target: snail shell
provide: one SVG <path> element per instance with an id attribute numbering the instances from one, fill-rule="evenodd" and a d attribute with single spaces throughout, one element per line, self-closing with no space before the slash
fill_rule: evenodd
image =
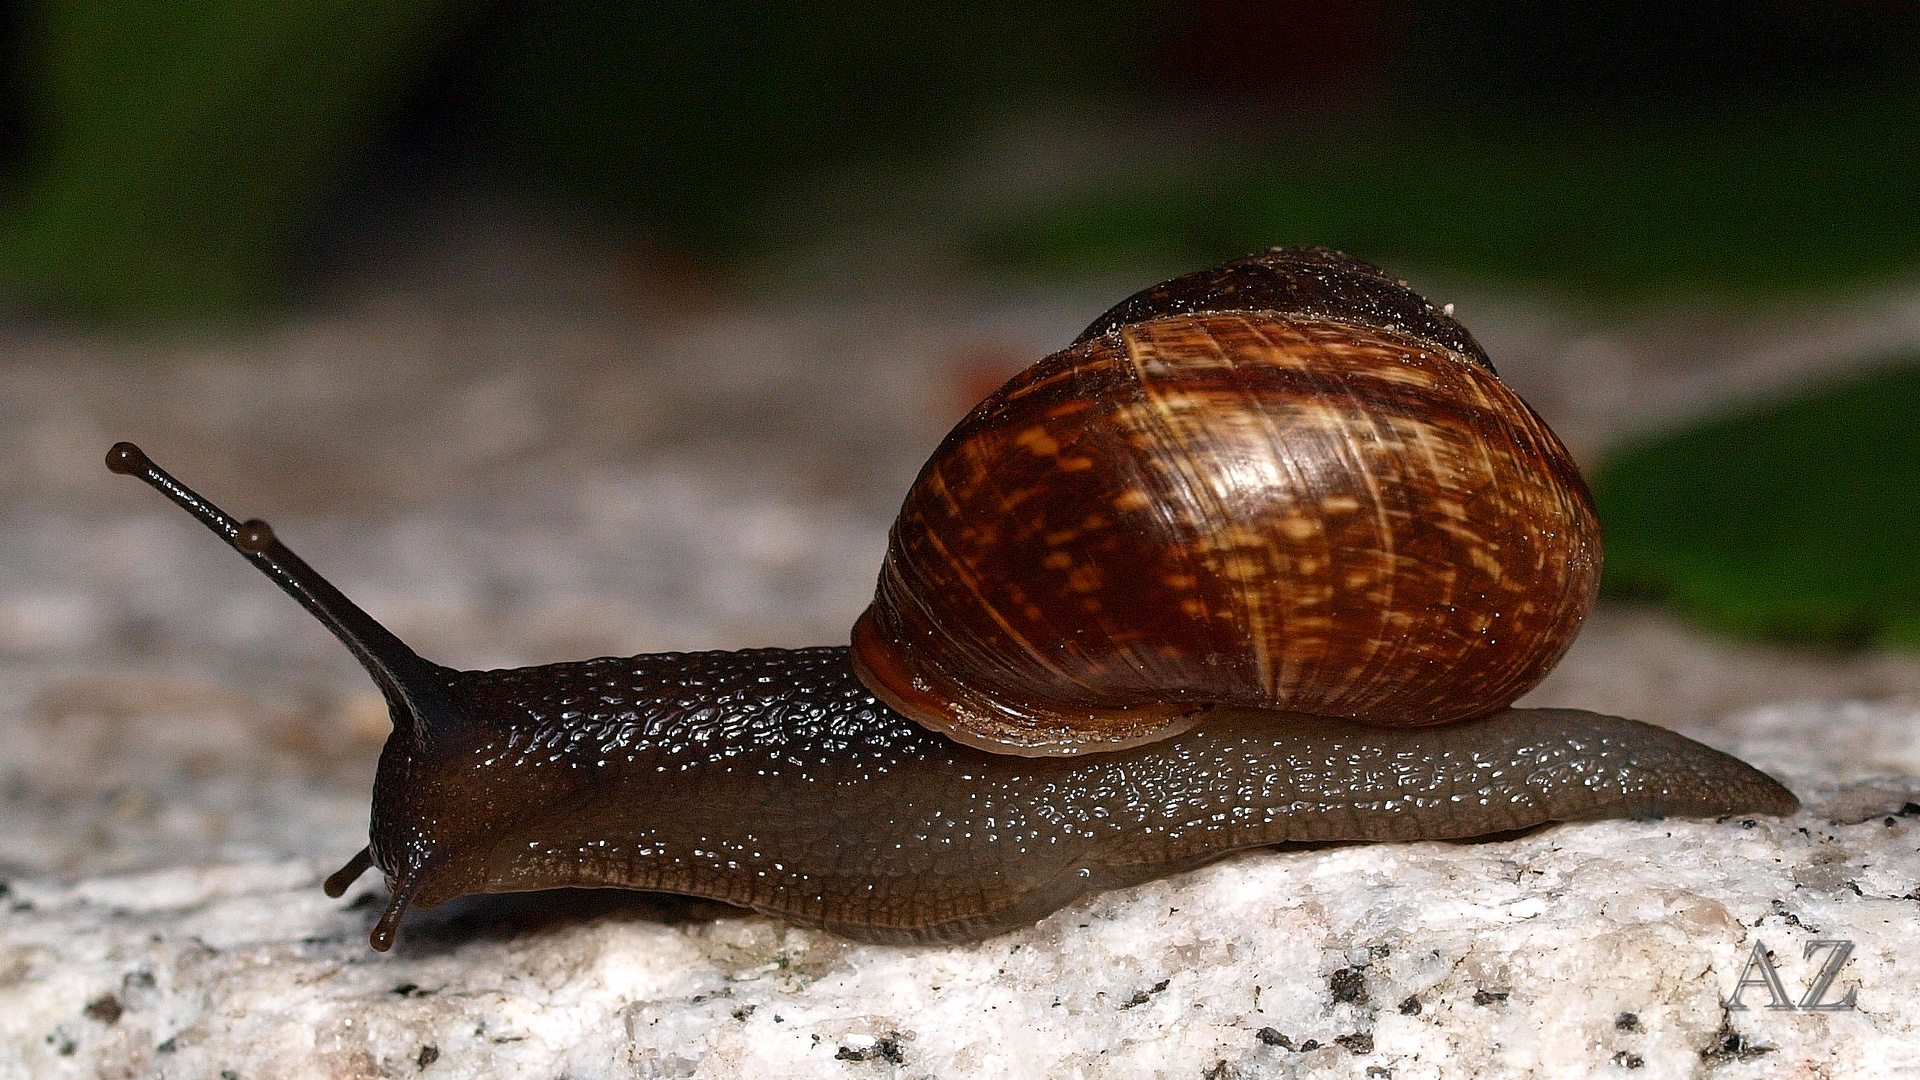
<path id="1" fill-rule="evenodd" d="M 853 630 L 855 670 L 876 696 L 915 721 L 983 750 L 1034 756 L 1112 750 L 1164 738 L 1189 728 L 1212 706 L 1239 706 L 1403 726 L 1444 724 L 1497 712 L 1537 683 L 1563 655 L 1592 604 L 1602 561 L 1597 519 L 1573 459 L 1543 421 L 1504 383 L 1466 329 L 1380 270 L 1328 249 L 1288 248 L 1242 259 L 1143 291 L 1101 316 L 1074 345 L 1031 366 L 985 400 L 943 441 L 904 500 L 872 603 Z"/>

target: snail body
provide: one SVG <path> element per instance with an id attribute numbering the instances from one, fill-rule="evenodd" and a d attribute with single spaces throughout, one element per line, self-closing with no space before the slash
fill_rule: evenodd
<path id="1" fill-rule="evenodd" d="M 1501 383 L 1465 328 L 1377 270 L 1324 249 L 1279 249 L 1139 293 L 989 398 L 942 443 L 906 500 L 875 595 L 846 648 L 657 654 L 499 671 L 460 672 L 423 660 L 296 557 L 263 522 L 237 522 L 122 442 L 107 465 L 148 481 L 238 550 L 337 634 L 382 688 L 395 724 L 376 777 L 370 845 L 326 883 L 333 896 L 377 865 L 393 894 L 370 942 L 390 948 L 403 912 L 471 893 L 590 886 L 659 890 L 719 899 L 858 939 L 887 942 L 972 940 L 1034 921 L 1085 892 L 1140 882 L 1256 846 L 1305 841 L 1464 838 L 1571 819 L 1793 811 L 1794 796 L 1744 763 L 1657 727 L 1576 710 L 1508 709 L 1563 654 L 1591 603 L 1600 563 L 1597 530 L 1580 476 L 1551 432 Z"/>

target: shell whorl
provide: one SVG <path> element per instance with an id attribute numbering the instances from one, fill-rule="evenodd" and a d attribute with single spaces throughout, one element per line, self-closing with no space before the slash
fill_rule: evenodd
<path id="1" fill-rule="evenodd" d="M 1497 711 L 1538 682 L 1566 650 L 1591 604 L 1600 566 L 1597 522 L 1573 461 L 1545 424 L 1498 378 L 1463 328 L 1372 268 L 1314 248 L 1266 277 L 1289 282 L 1304 274 L 1321 294 L 1309 312 L 1217 311 L 1223 268 L 1201 273 L 1199 291 L 1162 286 L 1118 305 L 1135 313 L 1028 368 L 981 404 L 941 445 L 906 498 L 872 604 L 854 629 L 856 667 L 875 694 L 914 720 L 980 748 L 1027 754 L 1068 754 L 1133 746 L 1185 730 L 1210 706 L 1244 706 L 1405 726 L 1447 723 Z M 1345 319 L 1324 312 L 1343 272 L 1363 300 Z M 1443 331 L 1437 341 L 1408 331 L 1422 321 Z"/>

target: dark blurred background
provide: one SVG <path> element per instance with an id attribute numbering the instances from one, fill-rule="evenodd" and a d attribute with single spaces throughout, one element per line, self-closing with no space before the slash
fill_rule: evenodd
<path id="1" fill-rule="evenodd" d="M 304 253 L 385 201 L 465 172 L 568 197 L 671 257 L 721 266 L 776 244 L 792 246 L 874 213 L 833 194 L 880 191 L 962 259 L 995 273 L 1058 274 L 1127 260 L 1193 264 L 1272 243 L 1313 240 L 1372 257 L 1614 300 L 1682 289 L 1743 293 L 1831 288 L 1907 272 L 1920 260 L 1920 80 L 1920 5 L 1907 0 L 1724 0 L 1546 5 L 1508 0 L 987 0 L 959 7 L 846 0 L 618 3 L 611 0 L 364 0 L 354 3 L 51 0 L 0 7 L 0 140 L 13 198 L 0 235 L 0 271 L 15 307 L 109 321 L 219 317 L 268 309 L 297 291 Z M 955 198 L 910 198 L 948 168 L 1038 117 L 1100 131 L 1105 147 L 1049 160 L 1045 174 Z"/>
<path id="2" fill-rule="evenodd" d="M 951 277 L 1057 283 L 1134 267 L 1139 282 L 1280 242 L 1334 245 L 1426 280 L 1468 281 L 1618 318 L 1709 303 L 1748 313 L 1910 287 L 1920 267 L 1920 9 L 1912 0 L 1728 0 L 1543 4 L 1526 0 L 983 0 L 959 7 L 846 0 L 616 3 L 611 0 L 46 1 L 0 5 L 0 148 L 10 195 L 0 225 L 0 305 L 20 323 L 125 330 L 268 319 L 311 294 L 352 245 L 439 191 L 479 186 L 562 203 L 622 246 L 648 277 L 723 289 L 773 262 L 865 232 L 908 238 Z M 1620 595 L 1672 599 L 1726 629 L 1846 645 L 1920 639 L 1920 466 L 1911 357 L 1867 380 L 1758 403 L 1709 425 L 1618 448 L 1593 476 L 1609 531 L 1610 585 Z"/>

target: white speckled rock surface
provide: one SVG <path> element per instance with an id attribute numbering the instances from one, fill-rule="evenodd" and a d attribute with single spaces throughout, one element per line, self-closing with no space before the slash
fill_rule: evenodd
<path id="1" fill-rule="evenodd" d="M 417 920 L 392 956 L 370 954 L 362 937 L 378 905 L 327 902 L 316 889 L 320 863 L 260 860 L 87 881 L 76 885 L 16 884 L 5 942 L 5 1033 L 17 1075 L 411 1076 L 421 1064 L 443 1076 L 1268 1076 L 1310 1072 L 1403 1077 L 1486 1075 L 1895 1075 L 1920 1066 L 1920 1020 L 1905 991 L 1919 978 L 1916 819 L 1838 826 L 1820 820 L 1584 825 L 1483 845 L 1406 844 L 1247 857 L 1184 877 L 1094 898 L 1020 933 L 952 949 L 863 947 L 759 918 L 704 914 L 668 921 L 646 906 L 576 905 L 567 913 L 535 917 L 528 902 L 465 905 L 461 914 Z M 1722 1011 L 1753 941 L 1765 941 L 1795 996 L 1808 984 L 1804 941 L 1850 939 L 1855 949 L 1831 997 L 1858 988 L 1859 1008 L 1844 1012 Z"/>
<path id="2" fill-rule="evenodd" d="M 1030 929 L 960 948 L 870 948 L 703 902 L 609 892 L 475 898 L 411 915 L 392 954 L 365 946 L 384 893 L 371 875 L 336 902 L 317 883 L 365 841 L 367 792 L 385 721 L 380 701 L 344 653 L 288 599 L 146 489 L 99 466 L 107 443 L 126 436 L 235 513 L 269 517 L 290 544 L 429 656 L 472 668 L 648 650 L 840 642 L 870 589 L 892 507 L 924 454 L 991 370 L 1069 340 L 1102 301 L 879 292 L 876 296 L 646 307 L 616 286 L 614 254 L 481 206 L 469 226 L 423 233 L 398 279 L 361 281 L 334 305 L 242 340 L 128 344 L 15 328 L 0 379 L 0 672 L 0 1077 L 704 1077 L 984 1077 L 1893 1076 L 1920 1070 L 1920 658 L 1895 653 L 1834 657 L 1712 642 L 1655 613 L 1605 610 L 1532 703 L 1574 705 L 1662 722 L 1742 756 L 1789 782 L 1809 807 L 1795 818 L 1586 824 L 1478 844 L 1414 843 L 1250 854 L 1184 876 L 1080 901 Z M 1578 358 L 1604 336 L 1627 377 L 1734 393 L 1740 364 L 1660 354 L 1654 333 L 1482 318 L 1460 311 L 1535 403 L 1589 451 L 1625 425 L 1632 388 L 1600 387 Z M 1857 991 L 1853 1010 L 1768 1010 L 1765 988 L 1745 989 L 1746 1012 L 1722 1008 L 1759 941 L 1796 999 L 1815 976 L 1812 940 L 1853 943 L 1829 999 Z M 1920 305 L 1888 302 L 1852 313 L 1867 324 L 1769 354 L 1834 367 L 1846 341 L 1896 339 Z"/>

